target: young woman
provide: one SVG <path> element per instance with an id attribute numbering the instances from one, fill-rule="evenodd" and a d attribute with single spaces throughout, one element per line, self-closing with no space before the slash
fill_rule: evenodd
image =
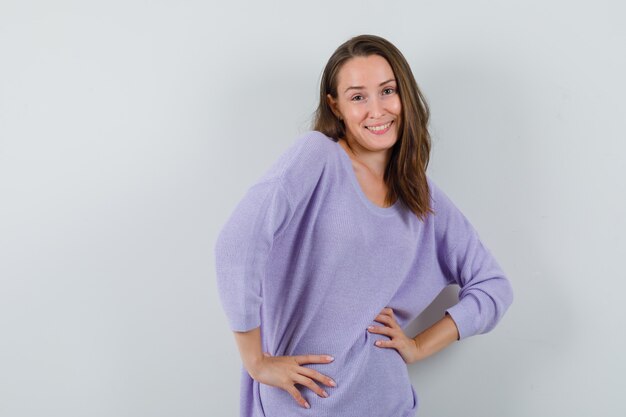
<path id="1" fill-rule="evenodd" d="M 242 358 L 241 417 L 315 416 L 320 417 L 414 417 L 419 405 L 406 366 L 442 350 L 452 342 L 493 330 L 513 300 L 511 283 L 467 219 L 426 173 L 430 153 L 429 110 L 404 57 L 394 45 L 379 36 L 365 35 L 352 38 L 337 48 L 327 63 L 322 76 L 319 103 L 312 130 L 300 136 L 246 193 L 220 232 L 214 249 L 220 298 Z M 445 286 L 459 284 L 459 302 L 447 310 L 439 322 L 412 338 L 402 330 L 430 304 Z"/>

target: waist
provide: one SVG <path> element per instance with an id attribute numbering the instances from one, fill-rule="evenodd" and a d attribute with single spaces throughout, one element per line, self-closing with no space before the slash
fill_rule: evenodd
<path id="1" fill-rule="evenodd" d="M 326 398 L 321 397 L 304 385 L 296 384 L 297 388 L 310 405 L 311 409 L 302 408 L 288 392 L 276 387 L 259 384 L 259 400 L 267 417 L 315 416 L 320 417 L 413 417 L 417 408 L 417 399 L 409 377 L 407 366 L 398 352 L 394 349 L 376 347 L 373 342 L 380 339 L 389 340 L 386 336 L 365 332 L 352 346 L 337 352 L 335 347 L 334 362 L 322 364 L 314 363 L 301 365 L 330 377 L 337 383 L 336 387 L 328 386 L 314 379 L 314 383 L 321 387 L 330 395 Z M 308 353 L 306 347 L 299 347 Z"/>

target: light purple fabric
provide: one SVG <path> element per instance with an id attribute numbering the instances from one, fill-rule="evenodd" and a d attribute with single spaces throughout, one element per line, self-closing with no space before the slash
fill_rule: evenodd
<path id="1" fill-rule="evenodd" d="M 300 135 L 254 185 L 250 187 L 222 228 L 215 245 L 216 273 L 220 299 L 232 331 L 247 331 L 261 326 L 263 350 L 273 355 L 331 354 L 336 360 L 327 364 L 304 364 L 335 379 L 337 388 L 320 384 L 329 394 L 328 398 L 320 397 L 308 388 L 297 385 L 312 408 L 304 409 L 285 390 L 257 382 L 241 367 L 241 417 L 414 417 L 418 408 L 418 398 L 409 378 L 407 365 L 396 350 L 374 346 L 376 339 L 390 340 L 387 336 L 370 333 L 365 328 L 370 325 L 383 326 L 374 320 L 384 307 L 392 307 L 398 324 L 403 328 L 419 315 L 448 284 L 459 284 L 459 302 L 447 310 L 457 325 L 461 339 L 491 331 L 514 300 L 510 282 L 473 227 L 447 196 L 427 177 L 435 213 L 422 222 L 399 201 L 389 208 L 379 207 L 370 201 L 361 189 L 347 153 L 335 140 L 315 131 Z"/>

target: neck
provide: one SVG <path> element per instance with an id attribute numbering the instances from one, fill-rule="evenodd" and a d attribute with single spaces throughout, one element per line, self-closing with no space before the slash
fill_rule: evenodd
<path id="1" fill-rule="evenodd" d="M 348 137 L 338 139 L 338 143 L 343 147 L 353 160 L 355 160 L 374 175 L 382 180 L 384 177 L 384 173 L 389 160 L 390 150 L 386 149 L 379 151 L 371 151 L 363 147 L 356 141 Z"/>

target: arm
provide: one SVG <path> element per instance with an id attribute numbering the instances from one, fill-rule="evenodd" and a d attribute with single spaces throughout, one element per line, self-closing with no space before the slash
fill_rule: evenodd
<path id="1" fill-rule="evenodd" d="M 217 283 L 221 303 L 232 331 L 247 332 L 261 326 L 262 283 L 265 278 L 265 272 L 269 256 L 274 240 L 286 226 L 292 215 L 291 207 L 280 179 L 273 178 L 256 184 L 249 189 L 219 233 L 214 249 Z"/>
<path id="2" fill-rule="evenodd" d="M 478 334 L 485 333 L 493 328 L 502 317 L 513 300 L 512 288 L 508 280 L 490 252 L 481 242 L 478 234 L 469 222 L 447 197 L 430 181 L 435 211 L 434 225 L 437 266 L 430 272 L 435 275 L 441 274 L 448 284 L 458 284 L 461 288 L 459 295 L 459 302 L 446 310 L 445 316 L 436 323 L 411 339 L 403 331 L 393 317 L 392 308 L 384 308 L 375 320 L 387 325 L 367 327 L 369 331 L 389 336 L 392 340 L 375 342 L 378 347 L 397 349 L 407 364 L 412 363 L 432 355 L 443 349 L 453 342 Z"/>
<path id="3" fill-rule="evenodd" d="M 446 312 L 443 318 L 413 338 L 418 350 L 418 357 L 414 359 L 418 361 L 434 354 L 443 349 L 455 341 L 459 340 L 459 335 L 457 327 L 450 315 Z"/>
<path id="4" fill-rule="evenodd" d="M 233 331 L 235 338 L 239 350 L 243 365 L 252 378 L 255 372 L 255 369 L 263 357 L 261 340 L 260 327 L 244 332 Z"/>
<path id="5" fill-rule="evenodd" d="M 513 292 L 512 287 L 504 272 L 488 248 L 483 244 L 478 233 L 469 221 L 442 190 L 431 181 L 430 184 L 435 212 L 435 229 L 437 244 L 437 257 L 448 284 L 456 284 L 460 287 L 458 303 L 445 311 L 455 323 L 459 333 L 458 340 L 487 332 L 493 329 L 503 316 L 513 301 Z"/>

